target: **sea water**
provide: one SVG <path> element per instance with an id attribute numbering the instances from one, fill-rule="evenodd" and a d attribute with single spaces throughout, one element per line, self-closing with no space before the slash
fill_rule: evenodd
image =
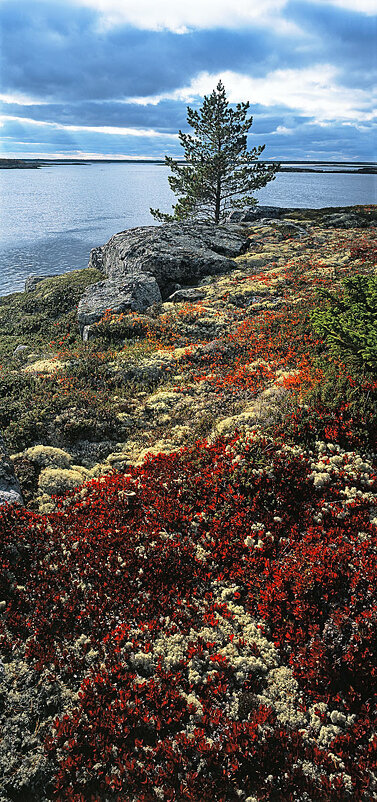
<path id="1" fill-rule="evenodd" d="M 157 224 L 149 211 L 150 206 L 170 211 L 175 198 L 168 185 L 169 170 L 164 165 L 148 164 L 101 164 L 47 166 L 37 169 L 16 169 L 0 170 L 0 295 L 22 290 L 27 276 L 32 272 L 40 275 L 59 274 L 87 266 L 91 248 L 104 244 L 114 233 L 133 227 Z M 260 204 L 281 206 L 314 208 L 376 203 L 376 176 L 364 174 L 326 173 L 301 173 L 290 172 L 278 174 L 275 180 L 257 193 Z"/>

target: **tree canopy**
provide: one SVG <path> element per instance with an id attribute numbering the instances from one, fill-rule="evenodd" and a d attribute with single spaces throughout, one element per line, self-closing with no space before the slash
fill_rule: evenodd
<path id="1" fill-rule="evenodd" d="M 267 165 L 258 160 L 266 145 L 257 146 L 247 150 L 247 136 L 253 122 L 253 117 L 248 115 L 250 103 L 238 103 L 234 110 L 229 103 L 221 79 L 210 95 L 204 97 L 202 106 L 198 111 L 187 106 L 187 121 L 193 130 L 193 134 L 179 131 L 179 140 L 184 150 L 184 162 L 179 162 L 168 156 L 165 157 L 165 163 L 170 169 L 169 184 L 178 201 L 173 207 L 173 214 L 166 214 L 157 209 L 150 209 L 153 216 L 162 222 L 192 218 L 211 220 L 218 223 L 225 219 L 231 211 L 256 205 L 257 201 L 252 193 L 273 180 L 280 165 L 275 163 Z"/>

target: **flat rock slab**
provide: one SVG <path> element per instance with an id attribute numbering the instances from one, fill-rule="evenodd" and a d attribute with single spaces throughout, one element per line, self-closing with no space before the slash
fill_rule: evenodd
<path id="1" fill-rule="evenodd" d="M 189 302 L 194 303 L 205 298 L 206 294 L 205 291 L 195 288 L 182 288 L 175 291 L 167 300 L 174 303 L 181 302 Z"/>
<path id="2" fill-rule="evenodd" d="M 323 227 L 328 228 L 332 228 L 330 227 L 348 229 L 357 227 L 364 228 L 369 227 L 370 223 L 356 213 L 352 212 L 343 212 L 326 215 L 323 217 L 322 222 Z"/>
<path id="3" fill-rule="evenodd" d="M 294 211 L 296 211 L 290 207 L 280 207 L 264 205 L 260 205 L 241 211 L 241 210 L 232 212 L 229 216 L 229 220 L 233 222 L 253 222 L 262 218 L 274 219 L 278 219 L 282 216 Z"/>

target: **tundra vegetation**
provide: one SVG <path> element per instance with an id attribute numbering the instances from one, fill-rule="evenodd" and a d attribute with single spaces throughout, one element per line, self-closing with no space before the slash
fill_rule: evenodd
<path id="1" fill-rule="evenodd" d="M 283 225 L 250 224 L 250 247 L 227 275 L 213 277 L 201 285 L 205 297 L 194 303 L 163 303 L 144 314 L 104 314 L 88 344 L 82 344 L 74 315 L 79 292 L 98 277 L 95 271 L 82 271 L 42 282 L 32 293 L 9 296 L 0 300 L 1 370 L 0 421 L 27 504 L 0 511 L 1 558 L 0 607 L 1 676 L 0 799 L 69 802 L 154 802 L 158 800 L 185 802 L 368 802 L 377 795 L 376 762 L 377 374 L 375 238 L 372 228 L 324 229 L 320 213 L 299 210 Z M 307 230 L 299 239 L 291 225 L 298 222 Z M 364 208 L 357 211 L 370 220 L 376 209 Z"/>

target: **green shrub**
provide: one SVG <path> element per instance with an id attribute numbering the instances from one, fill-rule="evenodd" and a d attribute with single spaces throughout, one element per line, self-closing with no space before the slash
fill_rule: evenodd
<path id="1" fill-rule="evenodd" d="M 377 277 L 373 275 L 358 275 L 344 279 L 343 284 L 343 292 L 339 297 L 324 289 L 320 293 L 321 297 L 327 300 L 327 305 L 323 308 L 312 313 L 311 320 L 314 330 L 324 338 L 332 355 L 340 357 L 350 368 L 358 368 L 365 372 L 376 372 L 377 368 Z"/>

